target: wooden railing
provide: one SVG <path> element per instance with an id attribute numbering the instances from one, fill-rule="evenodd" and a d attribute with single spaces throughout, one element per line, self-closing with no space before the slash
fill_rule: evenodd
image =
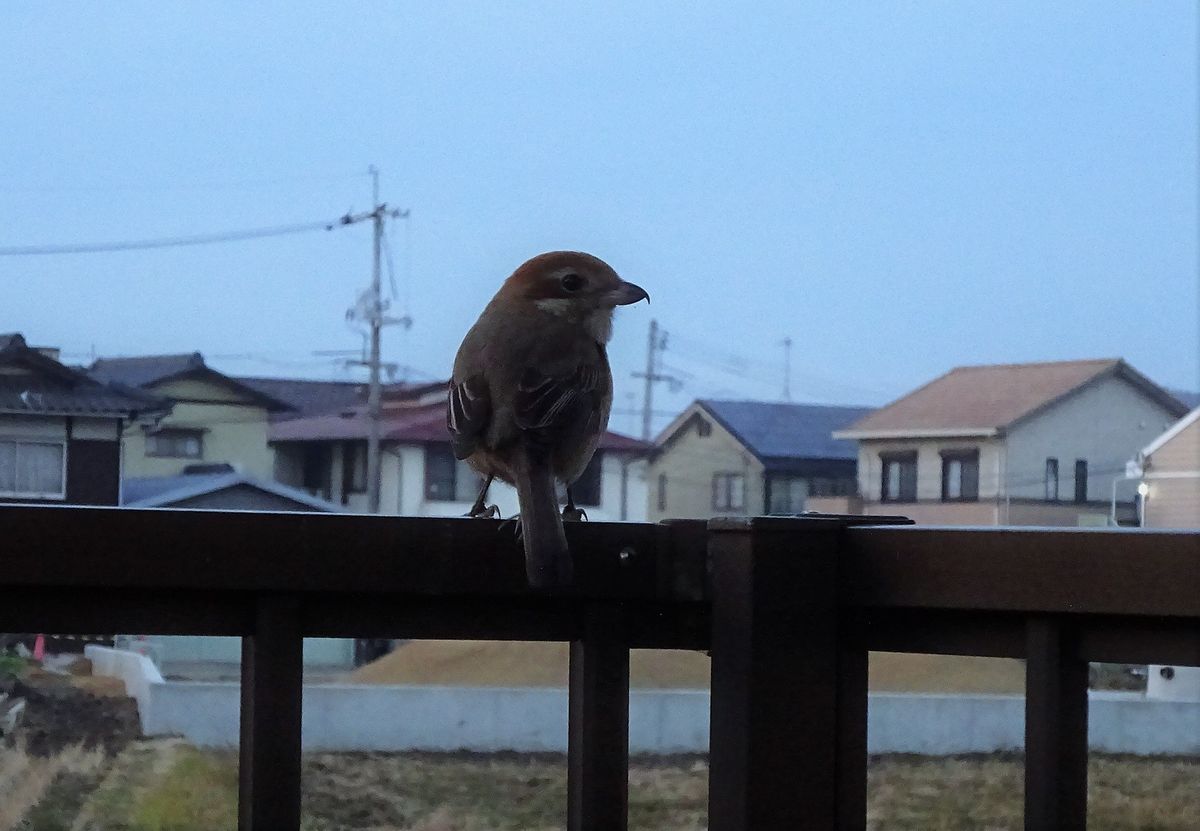
<path id="1" fill-rule="evenodd" d="M 671 522 L 660 525 L 581 523 L 567 529 L 577 565 L 574 589 L 539 593 L 526 587 L 520 547 L 493 522 L 477 520 L 0 506 L 0 631 L 86 632 L 97 631 L 243 636 L 240 790 L 240 828 L 258 831 L 299 828 L 302 641 L 304 637 L 461 638 L 570 641 L 568 816 L 571 831 L 626 828 L 630 648 L 708 649 L 712 655 L 709 827 L 715 831 L 758 829 L 863 829 L 866 811 L 867 650 L 1024 657 L 1027 661 L 1026 828 L 1081 829 L 1086 823 L 1087 661 L 1200 664 L 1200 533 L 1077 530 L 953 529 L 887 525 L 879 518 L 766 518 Z"/>

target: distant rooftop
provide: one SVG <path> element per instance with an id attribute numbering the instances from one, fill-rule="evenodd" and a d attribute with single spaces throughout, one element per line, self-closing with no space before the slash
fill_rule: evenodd
<path id="1" fill-rule="evenodd" d="M 833 439 L 832 433 L 872 412 L 870 407 L 805 404 L 797 403 L 702 399 L 697 402 L 762 461 L 790 459 L 857 459 L 857 447 L 853 441 Z"/>
<path id="2" fill-rule="evenodd" d="M 1037 363 L 984 365 L 957 367 L 892 403 L 874 412 L 844 429 L 846 434 L 898 434 L 903 432 L 976 430 L 991 434 L 1039 411 L 1085 385 L 1110 375 L 1122 377 L 1177 416 L 1186 412 L 1186 406 L 1118 358 Z"/>
<path id="3" fill-rule="evenodd" d="M 269 410 L 277 411 L 290 409 L 291 405 L 271 395 L 224 374 L 208 366 L 199 351 L 187 354 L 177 354 L 103 358 L 97 359 L 86 370 L 89 376 L 104 383 L 117 383 L 133 388 L 150 389 L 157 385 L 173 380 L 190 377 L 200 377 L 216 381 L 239 390 L 243 394 L 247 394 Z"/>

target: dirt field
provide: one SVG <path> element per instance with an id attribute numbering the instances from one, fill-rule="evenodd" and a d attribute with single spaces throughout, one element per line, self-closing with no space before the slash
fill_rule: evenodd
<path id="1" fill-rule="evenodd" d="M 489 686 L 566 686 L 568 677 L 568 645 L 561 643 L 470 641 L 413 641 L 350 674 L 349 680 L 360 683 Z M 1024 687 L 1024 667 L 1018 660 L 966 657 L 872 653 L 869 684 L 875 691 L 916 692 L 1023 693 Z M 682 688 L 701 689 L 709 686 L 711 661 L 704 653 L 663 650 L 632 650 L 630 667 L 631 687 L 643 689 Z"/>
<path id="2" fill-rule="evenodd" d="M 565 827 L 565 760 L 560 756 L 433 754 L 367 754 L 321 753 L 304 757 L 303 831 L 548 831 Z M 176 739 L 135 742 L 115 757 L 71 750 L 41 761 L 11 749 L 0 754 L 0 828 L 33 831 L 230 831 L 236 826 L 236 756 L 229 752 L 202 752 Z M 872 831 L 1013 831 L 1021 828 L 1021 759 L 996 756 L 946 759 L 886 757 L 871 760 L 868 828 Z M 1090 762 L 1090 830 L 1099 831 L 1195 831 L 1200 810 L 1200 760 L 1132 760 L 1101 757 Z M 695 831 L 706 827 L 707 765 L 701 756 L 634 760 L 630 774 L 630 828 L 646 831 Z"/>

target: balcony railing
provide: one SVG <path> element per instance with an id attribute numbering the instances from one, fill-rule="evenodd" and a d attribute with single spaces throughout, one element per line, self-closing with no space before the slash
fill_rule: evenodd
<path id="1" fill-rule="evenodd" d="M 258 831 L 299 828 L 302 641 L 304 637 L 461 638 L 570 641 L 568 818 L 571 831 L 626 828 L 630 648 L 711 650 L 710 828 L 719 831 L 784 828 L 863 829 L 866 810 L 867 650 L 1019 657 L 1027 659 L 1025 823 L 1028 829 L 1082 829 L 1086 824 L 1087 661 L 1200 665 L 1200 533 L 1075 530 L 954 529 L 862 524 L 863 518 L 768 518 L 670 522 L 659 525 L 584 523 L 567 529 L 576 560 L 576 588 L 538 593 L 526 587 L 520 545 L 490 521 L 446 519 L 0 506 L 0 631 L 86 632 L 103 631 L 241 636 L 243 640 L 239 827 Z"/>

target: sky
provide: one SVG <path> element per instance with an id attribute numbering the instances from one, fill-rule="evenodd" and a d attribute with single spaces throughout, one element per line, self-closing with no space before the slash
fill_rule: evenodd
<path id="1" fill-rule="evenodd" d="M 781 399 L 785 337 L 791 339 L 792 401 L 881 405 L 959 364 L 1119 357 L 1170 388 L 1199 389 L 1197 9 L 1189 1 L 1128 2 L 688 3 L 234 3 L 189 4 L 83 2 L 51 11 L 37 4 L 6 4 L 0 15 L 0 248 L 151 239 L 324 221 L 371 206 L 369 164 L 380 167 L 382 199 L 411 213 L 389 227 L 395 312 L 413 316 L 412 329 L 385 329 L 384 356 L 414 380 L 446 377 L 461 337 L 506 276 L 526 258 L 548 249 L 586 249 L 650 292 L 653 302 L 620 310 L 610 351 L 617 388 L 613 428 L 637 432 L 648 324 L 655 318 L 668 334 L 663 368 L 682 383 L 655 389 L 656 428 L 695 397 Z M 221 371 L 244 375 L 357 378 L 364 373 L 318 352 L 361 348 L 344 314 L 371 277 L 371 229 L 361 226 L 228 244 L 84 255 L 0 256 L 0 331 L 18 331 L 82 364 L 92 357 L 201 351 Z"/>

